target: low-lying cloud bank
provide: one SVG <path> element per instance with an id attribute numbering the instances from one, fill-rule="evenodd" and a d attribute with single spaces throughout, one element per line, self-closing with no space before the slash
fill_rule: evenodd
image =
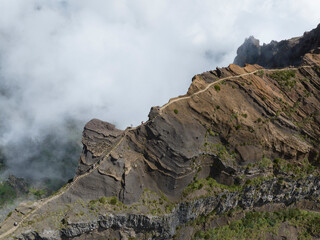
<path id="1" fill-rule="evenodd" d="M 78 155 L 81 129 L 84 123 L 93 118 L 99 118 L 113 123 L 121 129 L 131 124 L 138 125 L 140 121 L 145 120 L 151 106 L 164 104 L 169 98 L 185 93 L 194 74 L 213 69 L 217 66 L 224 66 L 232 62 L 237 48 L 247 36 L 252 35 L 264 42 L 284 39 L 300 35 L 316 26 L 320 20 L 318 12 L 320 1 L 272 0 L 231 0 L 227 1 L 217 0 L 212 1 L 127 0 L 112 1 L 98 0 L 40 0 L 1 0 L 0 8 L 0 144 L 6 157 L 6 163 L 10 172 L 20 176 L 36 179 L 51 178 L 65 179 L 73 175 Z"/>

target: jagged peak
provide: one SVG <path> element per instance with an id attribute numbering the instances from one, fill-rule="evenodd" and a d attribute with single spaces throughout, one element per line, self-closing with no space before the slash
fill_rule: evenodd
<path id="1" fill-rule="evenodd" d="M 299 66 L 302 62 L 304 55 L 319 47 L 320 47 L 320 23 L 316 28 L 308 32 L 306 32 L 300 37 L 295 37 L 288 40 L 284 40 L 279 42 L 273 40 L 268 44 L 260 45 L 258 40 L 251 36 L 245 40 L 243 44 L 238 48 L 236 58 L 234 59 L 234 63 L 240 66 L 244 66 L 246 63 L 253 64 L 258 64 L 266 68 L 282 68 L 290 66 Z"/>

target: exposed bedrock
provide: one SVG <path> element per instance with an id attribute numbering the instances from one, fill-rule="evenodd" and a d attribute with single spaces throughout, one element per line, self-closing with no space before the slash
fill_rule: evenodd
<path id="1" fill-rule="evenodd" d="M 129 128 L 123 131 L 117 129 L 112 125 L 96 119 L 89 122 L 84 129 L 83 140 L 84 148 L 79 162 L 78 175 L 86 175 L 75 183 L 61 199 L 69 203 L 79 198 L 86 200 L 96 199 L 105 196 L 117 196 L 122 202 L 129 204 L 139 200 L 144 188 L 165 194 L 172 200 L 178 200 L 183 190 L 195 177 L 200 178 L 212 177 L 220 183 L 228 185 L 233 185 L 243 165 L 260 161 L 263 157 L 272 159 L 279 158 L 297 162 L 307 159 L 315 164 L 319 158 L 317 142 L 320 136 L 319 117 L 320 108 L 319 89 L 319 74 L 317 68 L 303 67 L 292 70 L 295 87 L 290 88 L 278 81 L 271 71 L 264 71 L 257 65 L 249 65 L 244 68 L 231 65 L 218 71 L 223 78 L 217 78 L 217 71 L 205 73 L 195 76 L 187 94 L 176 101 L 172 99 L 172 103 L 162 108 L 152 108 L 147 122 L 136 128 Z M 314 64 L 318 64 L 317 54 L 305 55 L 304 61 Z M 206 89 L 208 85 L 218 81 L 217 85 Z M 255 72 L 260 74 L 249 74 Z M 92 170 L 90 174 L 85 173 Z"/>
<path id="2" fill-rule="evenodd" d="M 272 41 L 268 44 L 260 45 L 259 41 L 252 36 L 246 39 L 244 43 L 238 48 L 236 57 L 233 63 L 243 67 L 246 64 L 258 64 L 266 68 L 281 68 L 289 66 L 297 66 L 302 63 L 302 59 L 305 54 L 310 52 L 319 53 L 320 45 L 320 24 L 318 27 L 309 32 L 305 32 L 302 37 L 296 37 L 288 40 L 284 40 L 279 42 L 275 41 Z"/>
<path id="3" fill-rule="evenodd" d="M 63 239 L 90 239 L 90 236 L 99 236 L 99 233 L 110 236 L 113 231 L 119 231 L 118 235 L 122 235 L 123 239 L 130 237 L 142 238 L 146 233 L 150 233 L 150 239 L 170 239 L 175 233 L 177 227 L 197 218 L 202 215 L 207 215 L 213 211 L 217 214 L 221 214 L 237 207 L 244 209 L 250 209 L 254 207 L 260 207 L 267 204 L 281 203 L 288 205 L 301 200 L 306 199 L 316 201 L 320 196 L 320 181 L 319 177 L 311 177 L 297 180 L 287 179 L 280 181 L 276 179 L 269 180 L 260 185 L 254 186 L 249 186 L 240 191 L 230 192 L 223 192 L 216 195 L 178 204 L 172 213 L 167 215 L 159 216 L 136 214 L 110 214 L 98 216 L 95 221 L 85 222 L 68 222 L 68 226 L 60 231 L 46 232 L 42 234 L 33 231 L 22 235 L 19 239 L 22 240 L 37 239 L 41 240 L 48 239 L 52 240 Z"/>

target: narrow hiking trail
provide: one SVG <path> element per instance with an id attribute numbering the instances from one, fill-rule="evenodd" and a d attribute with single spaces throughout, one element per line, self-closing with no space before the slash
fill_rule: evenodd
<path id="1" fill-rule="evenodd" d="M 256 73 L 260 71 L 275 72 L 280 71 L 293 70 L 297 70 L 301 68 L 312 68 L 312 66 L 301 66 L 297 68 L 293 68 L 275 69 L 259 69 L 252 72 L 247 73 L 239 75 L 231 76 L 223 78 L 220 79 L 209 84 L 203 89 L 188 96 L 185 96 L 180 98 L 176 98 L 171 100 L 160 108 L 160 112 L 161 112 L 166 108 L 173 103 L 183 100 L 191 98 L 206 91 L 214 85 L 219 83 L 225 80 L 235 78 L 239 78 L 245 76 L 251 75 Z"/>
<path id="2" fill-rule="evenodd" d="M 73 181 L 68 184 L 60 189 L 57 194 L 47 197 L 49 198 L 42 199 L 38 201 L 36 207 L 28 213 L 18 222 L 17 221 L 17 226 L 13 226 L 8 230 L 0 234 L 0 239 L 5 239 L 8 235 L 12 234 L 23 224 L 25 220 L 32 216 L 34 213 L 45 205 L 58 198 L 70 189 L 75 184 L 82 178 L 87 176 L 100 167 L 101 165 L 113 151 L 116 148 L 121 144 L 127 135 L 128 132 L 133 131 L 141 126 L 128 128 L 124 130 L 123 135 L 115 144 L 111 149 L 105 152 L 100 156 L 95 164 L 85 173 L 76 177 Z M 169 106 L 174 103 L 180 101 L 192 98 L 192 97 L 202 93 L 206 91 L 216 84 L 229 79 L 238 78 L 254 74 L 260 71 L 274 72 L 279 71 L 293 70 L 297 70 L 301 68 L 311 68 L 314 66 L 301 66 L 296 68 L 272 69 L 260 69 L 250 72 L 238 75 L 230 76 L 222 78 L 209 84 L 203 89 L 188 96 L 180 97 L 171 100 L 160 108 L 160 114 Z M 145 125 L 148 121 L 144 123 Z"/>
<path id="3" fill-rule="evenodd" d="M 137 129 L 135 128 L 131 128 L 125 130 L 121 139 L 113 146 L 109 152 L 105 152 L 98 158 L 97 162 L 99 161 L 100 163 L 91 168 L 85 173 L 77 177 L 71 182 L 67 185 L 59 190 L 57 194 L 47 197 L 49 198 L 39 200 L 37 206 L 27 214 L 18 222 L 17 226 L 14 226 L 7 231 L 3 233 L 0 235 L 0 239 L 1 239 L 11 234 L 20 227 L 22 223 L 34 213 L 38 210 L 45 205 L 61 196 L 68 190 L 76 183 L 81 179 L 86 176 L 88 175 L 98 168 L 107 158 L 112 152 L 113 150 L 114 149 L 120 145 L 124 139 L 128 131 L 131 131 Z"/>

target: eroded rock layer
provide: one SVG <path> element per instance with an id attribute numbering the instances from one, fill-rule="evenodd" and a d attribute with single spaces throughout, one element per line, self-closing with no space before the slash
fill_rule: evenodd
<path id="1" fill-rule="evenodd" d="M 82 192 L 88 192 L 91 181 L 94 191 L 88 195 L 88 200 L 105 196 L 117 196 L 123 203 L 132 203 L 138 200 L 144 188 L 163 193 L 173 200 L 179 199 L 182 191 L 196 176 L 200 178 L 211 177 L 224 184 L 231 185 L 235 183 L 243 166 L 260 161 L 263 157 L 271 159 L 282 158 L 291 162 L 300 162 L 306 158 L 310 163 L 318 164 L 319 156 L 319 138 L 320 134 L 319 121 L 319 88 L 318 55 L 308 54 L 305 58 L 305 65 L 299 67 L 282 70 L 263 70 L 257 65 L 249 65 L 244 68 L 233 65 L 223 69 L 195 76 L 187 95 L 172 100 L 166 105 L 153 112 L 152 117 L 144 124 L 133 129 L 127 129 L 121 134 L 117 129 L 115 134 L 105 134 L 100 143 L 87 137 L 89 130 L 86 126 L 84 133 L 85 148 L 81 158 L 78 175 L 85 174 L 87 170 L 96 167 L 93 172 L 81 180 L 65 195 L 73 199 L 72 195 L 84 197 Z M 93 119 L 89 124 L 104 125 L 107 129 L 109 125 Z M 94 132 L 104 131 L 102 127 Z M 109 154 L 104 156 L 103 149 Z M 107 183 L 108 188 L 103 190 Z"/>

